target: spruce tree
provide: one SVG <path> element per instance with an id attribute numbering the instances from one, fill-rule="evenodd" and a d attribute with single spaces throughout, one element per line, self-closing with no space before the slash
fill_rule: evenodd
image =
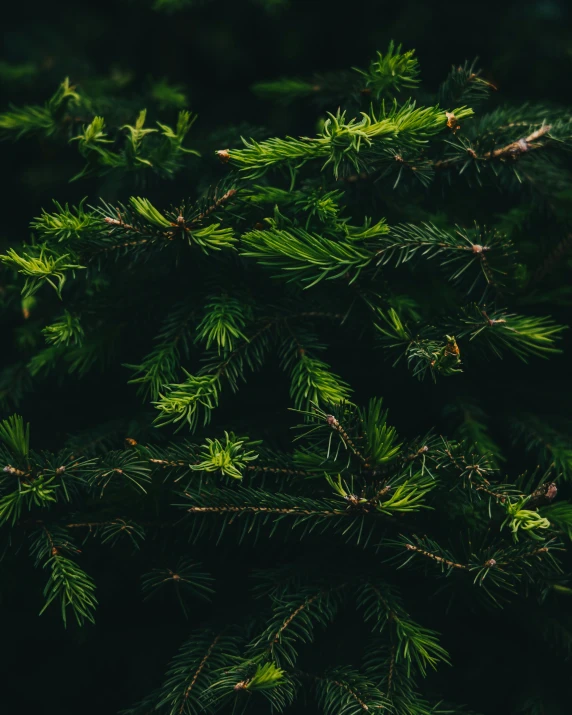
<path id="1" fill-rule="evenodd" d="M 146 604 L 158 630 L 171 629 L 172 658 L 138 690 L 139 701 L 122 703 L 124 715 L 240 712 L 419 715 L 480 712 L 568 713 L 567 658 L 572 642 L 570 565 L 572 436 L 567 403 L 566 326 L 571 297 L 569 282 L 572 120 L 568 109 L 533 103 L 507 104 L 475 60 L 454 65 L 438 88 L 423 85 L 415 52 L 392 42 L 360 69 L 259 82 L 252 90 L 260 100 L 313 114 L 314 134 L 275 136 L 261 127 L 219 125 L 195 137 L 201 118 L 188 110 L 184 93 L 166 80 L 153 84 L 140 103 L 110 100 L 110 84 L 62 81 L 45 103 L 15 103 L 0 115 L 3 138 L 49 149 L 51 157 L 73 151 L 79 168 L 68 179 L 97 188 L 82 201 L 55 200 L 38 215 L 26 218 L 1 255 L 5 361 L 0 377 L 2 402 L 0 519 L 6 574 L 18 573 L 18 589 L 31 589 L 41 617 L 61 620 L 61 628 L 97 642 L 98 601 L 111 610 L 117 589 Z M 19 406 L 82 390 L 103 395 L 108 415 L 78 414 L 76 432 L 44 440 Z M 175 11 L 180 2 L 156 2 L 156 9 Z"/>

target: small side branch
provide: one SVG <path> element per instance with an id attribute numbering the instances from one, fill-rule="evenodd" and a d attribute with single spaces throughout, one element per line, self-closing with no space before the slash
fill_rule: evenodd
<path id="1" fill-rule="evenodd" d="M 467 565 L 454 562 L 431 552 L 422 549 L 412 544 L 408 543 L 404 547 L 409 550 L 420 554 L 425 557 L 450 568 L 469 571 L 470 567 Z"/>
<path id="2" fill-rule="evenodd" d="M 480 155 L 473 149 L 469 147 L 467 150 L 468 155 L 477 160 L 490 160 L 512 158 L 514 159 L 529 151 L 541 148 L 542 144 L 535 144 L 533 143 L 545 135 L 552 129 L 552 125 L 542 125 L 541 127 L 527 136 L 497 149 L 492 150 Z M 434 163 L 434 169 L 440 169 L 447 168 L 465 159 L 462 157 L 452 157 Z"/>
<path id="3" fill-rule="evenodd" d="M 215 200 L 213 204 L 200 214 L 199 215 L 193 225 L 197 222 L 202 220 L 207 217 L 214 212 L 237 194 L 237 189 L 230 189 L 220 198 Z"/>

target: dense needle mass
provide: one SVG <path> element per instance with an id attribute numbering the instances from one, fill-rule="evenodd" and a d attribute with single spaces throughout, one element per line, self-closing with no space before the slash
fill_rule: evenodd
<path id="1" fill-rule="evenodd" d="M 447 683 L 467 667 L 458 644 L 467 622 L 496 638 L 504 622 L 506 648 L 515 651 L 508 630 L 520 630 L 565 654 L 572 641 L 569 612 L 572 452 L 570 421 L 543 410 L 543 395 L 556 389 L 548 382 L 530 397 L 525 385 L 560 362 L 571 295 L 560 258 L 569 240 L 572 120 L 568 110 L 534 104 L 503 105 L 474 62 L 455 66 L 436 92 L 420 83 L 416 54 L 393 43 L 366 68 L 311 79 L 289 78 L 258 84 L 256 94 L 286 104 L 309 101 L 320 107 L 314 136 L 241 135 L 241 129 L 224 130 L 225 143 L 194 139 L 196 115 L 185 109 L 185 92 L 164 80 L 152 90 L 153 112 L 139 106 L 127 120 L 99 95 L 65 79 L 47 103 L 14 106 L 0 115 L 4 136 L 78 152 L 74 182 L 101 177 L 101 194 L 70 205 L 58 200 L 30 219 L 33 239 L 11 243 L 1 256 L 4 309 L 15 327 L 15 349 L 0 375 L 5 418 L 0 425 L 0 524 L 14 557 L 39 568 L 46 588 L 37 594 L 37 610 L 89 628 L 107 585 L 90 571 L 90 557 L 115 549 L 127 563 L 136 551 L 144 599 L 172 602 L 181 610 L 180 644 L 165 674 L 125 714 L 161 713 L 322 712 L 333 715 L 380 711 L 402 715 L 472 712 Z M 56 380 L 63 390 L 87 375 L 107 398 L 117 374 L 137 407 L 128 417 L 112 412 L 45 452 L 18 405 Z M 511 700 L 511 712 L 545 713 L 543 679 L 528 679 Z M 248 562 L 238 588 L 225 567 L 242 553 Z M 190 167 L 196 177 L 193 189 L 173 179 Z M 234 589 L 248 594 L 238 609 Z M 164 120 L 165 106 L 177 111 Z"/>

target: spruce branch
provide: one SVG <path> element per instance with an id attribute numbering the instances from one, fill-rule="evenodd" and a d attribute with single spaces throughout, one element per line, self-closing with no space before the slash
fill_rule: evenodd
<path id="1" fill-rule="evenodd" d="M 387 697 L 364 674 L 348 666 L 338 667 L 330 669 L 320 676 L 303 673 L 304 676 L 312 678 L 316 692 L 317 700 L 322 712 L 328 715 L 335 715 L 340 712 L 349 715 L 360 715 L 365 712 L 389 710 L 391 705 Z"/>
<path id="2" fill-rule="evenodd" d="M 13 136 L 17 139 L 27 134 L 38 134 L 48 137 L 65 132 L 72 133 L 69 142 L 77 142 L 79 152 L 86 160 L 86 165 L 71 181 L 90 175 L 104 175 L 117 170 L 128 172 L 149 168 L 165 178 L 171 177 L 182 166 L 185 155 L 200 155 L 197 151 L 184 146 L 184 141 L 197 117 L 187 110 L 180 111 L 174 128 L 160 122 L 153 128 L 145 127 L 146 109 L 140 111 L 134 123 L 112 128 L 112 134 L 107 131 L 105 117 L 92 113 L 92 102 L 85 96 L 79 94 L 66 78 L 52 97 L 44 106 L 31 105 L 18 108 L 14 107 L 0 115 L 0 132 L 6 137 Z M 79 109 L 91 116 L 87 118 L 70 113 L 71 109 Z M 82 123 L 82 128 L 76 131 L 76 125 Z"/>
<path id="3" fill-rule="evenodd" d="M 169 666 L 164 683 L 159 688 L 153 699 L 153 705 L 156 709 L 168 708 L 169 715 L 198 715 L 209 711 L 207 693 L 215 678 L 217 671 L 225 667 L 229 661 L 236 659 L 240 642 L 237 637 L 224 632 L 215 633 L 206 628 L 195 632 L 181 647 Z"/>
<path id="4" fill-rule="evenodd" d="M 394 308 L 390 308 L 387 312 L 376 308 L 376 317 L 380 318 L 382 322 L 374 321 L 374 326 L 381 335 L 381 344 L 397 354 L 394 367 L 404 356 L 409 368 L 416 378 L 423 380 L 429 373 L 435 382 L 438 375 L 449 376 L 462 372 L 461 364 L 461 353 L 455 337 L 451 335 L 446 335 L 442 339 L 437 339 L 438 332 L 429 326 L 426 330 L 413 330 L 407 326 Z"/>
<path id="5" fill-rule="evenodd" d="M 25 460 L 29 453 L 30 431 L 30 424 L 24 425 L 24 419 L 19 415 L 15 414 L 0 422 L 0 439 L 9 452 L 21 460 Z"/>
<path id="6" fill-rule="evenodd" d="M 207 438 L 206 443 L 199 448 L 197 456 L 197 463 L 188 465 L 191 470 L 208 473 L 218 473 L 236 479 L 242 479 L 244 471 L 248 468 L 249 464 L 257 459 L 259 455 L 252 450 L 245 449 L 246 445 L 255 445 L 246 438 L 238 438 L 234 433 L 225 433 L 225 441 Z"/>
<path id="7" fill-rule="evenodd" d="M 353 73 L 345 72 L 315 74 L 308 79 L 290 78 L 259 82 L 252 86 L 253 91 L 260 97 L 286 105 L 298 100 L 309 98 L 319 102 L 325 106 L 341 100 L 347 100 L 359 95 L 379 99 L 384 96 L 390 96 L 404 89 L 414 89 L 419 83 L 417 77 L 419 73 L 418 64 L 413 51 L 401 52 L 401 45 L 397 46 L 391 41 L 385 53 L 378 52 L 376 59 L 372 60 L 367 70 L 353 68 Z"/>
<path id="8" fill-rule="evenodd" d="M 72 141 L 77 141 L 80 154 L 86 159 L 86 167 L 71 180 L 76 180 L 92 174 L 104 175 L 114 170 L 131 171 L 138 171 L 142 169 L 151 169 L 163 177 L 170 178 L 182 165 L 184 156 L 188 154 L 197 156 L 200 152 L 184 147 L 183 141 L 198 117 L 185 110 L 179 112 L 175 129 L 157 121 L 158 128 L 145 127 L 146 110 L 142 110 L 132 126 L 127 124 L 120 128 L 126 134 L 123 148 L 118 152 L 106 147 L 113 142 L 105 131 L 105 118 L 96 115 L 90 124 L 82 126 L 83 133 L 73 137 Z"/>
<path id="9" fill-rule="evenodd" d="M 42 615 L 52 602 L 59 600 L 62 619 L 66 627 L 68 610 L 70 608 L 79 626 L 83 624 L 85 620 L 95 622 L 93 612 L 98 603 L 95 594 L 95 585 L 92 579 L 70 558 L 66 554 L 74 555 L 80 553 L 63 530 L 49 528 L 44 525 L 39 529 L 31 547 L 31 553 L 35 558 L 37 566 L 41 565 L 50 570 L 50 575 L 44 590 L 45 603 L 40 612 Z"/>
<path id="10" fill-rule="evenodd" d="M 503 524 L 510 527 L 514 540 L 517 541 L 519 537 L 519 532 L 524 532 L 534 539 L 543 541 L 543 536 L 537 532 L 550 528 L 551 524 L 547 518 L 539 514 L 537 511 L 527 508 L 529 499 L 525 498 L 511 503 L 506 503 L 507 516 Z"/>
<path id="11" fill-rule="evenodd" d="M 310 357 L 302 347 L 300 351 L 299 358 L 294 364 L 291 377 L 290 395 L 293 401 L 295 409 L 301 410 L 308 408 L 310 404 L 336 404 L 347 401 L 351 392 L 350 386 L 335 374 L 331 372 L 328 364 L 317 358 Z"/>
<path id="12" fill-rule="evenodd" d="M 272 615 L 264 632 L 254 638 L 248 648 L 253 657 L 262 657 L 269 658 L 279 666 L 294 667 L 297 657 L 297 642 L 308 643 L 313 642 L 315 626 L 325 627 L 334 617 L 340 605 L 346 584 L 338 584 L 329 588 L 310 588 L 302 589 L 302 594 L 291 595 L 275 601 Z"/>
<path id="13" fill-rule="evenodd" d="M 364 235 L 348 236 L 345 241 L 334 241 L 319 235 L 309 233 L 302 228 L 280 229 L 271 224 L 269 229 L 250 231 L 243 235 L 241 240 L 245 248 L 242 253 L 245 257 L 254 258 L 263 265 L 274 267 L 286 272 L 289 281 L 301 280 L 309 288 L 316 285 L 325 279 L 336 279 L 348 276 L 350 285 L 356 280 L 362 270 L 371 264 L 375 257 L 374 251 L 366 244 L 366 239 L 387 233 L 388 228 L 383 220 L 363 231 Z"/>
<path id="14" fill-rule="evenodd" d="M 45 282 L 52 286 L 60 298 L 63 287 L 66 280 L 66 274 L 69 270 L 73 276 L 75 271 L 86 267 L 75 263 L 69 262 L 70 254 L 55 255 L 45 246 L 41 246 L 38 251 L 31 253 L 25 252 L 21 255 L 13 248 L 8 249 L 7 253 L 0 257 L 1 261 L 26 277 L 22 293 L 24 298 L 33 296 Z"/>
<path id="15" fill-rule="evenodd" d="M 17 489 L 4 494 L 0 498 L 0 525 L 10 523 L 13 527 L 20 519 L 24 506 L 29 512 L 35 507 L 46 508 L 57 501 L 56 492 L 57 486 L 54 476 L 40 475 L 36 478 L 31 478 L 21 471 L 8 464 L 3 470 L 5 474 L 9 474 L 18 477 Z"/>
<path id="16" fill-rule="evenodd" d="M 533 452 L 541 457 L 541 461 L 547 467 L 552 467 L 567 480 L 572 479 L 572 438 L 570 434 L 570 425 L 565 422 L 561 425 L 554 425 L 553 420 L 548 416 L 539 416 L 525 412 L 511 418 L 512 426 L 515 442 L 523 444 L 527 452 Z"/>
<path id="17" fill-rule="evenodd" d="M 67 77 L 54 94 L 43 106 L 31 105 L 19 108 L 13 107 L 8 111 L 0 114 L 0 131 L 5 139 L 11 135 L 18 139 L 27 134 L 43 134 L 50 137 L 63 127 L 64 114 L 67 108 L 80 103 L 80 95 L 75 91 L 75 87 L 71 85 Z"/>
<path id="18" fill-rule="evenodd" d="M 261 142 L 243 140 L 245 148 L 240 150 L 225 150 L 218 155 L 239 168 L 248 178 L 255 179 L 264 175 L 269 169 L 282 166 L 289 170 L 293 179 L 297 170 L 310 160 L 319 159 L 324 160 L 323 168 L 331 164 L 336 179 L 344 169 L 350 168 L 360 172 L 367 161 L 381 161 L 393 158 L 392 151 L 410 149 L 420 150 L 431 138 L 447 127 L 448 119 L 446 112 L 438 107 L 417 108 L 412 101 L 399 107 L 396 102 L 388 108 L 382 105 L 377 116 L 372 107 L 369 114 L 362 113 L 361 121 L 354 118 L 347 121 L 345 112 L 338 111 L 337 115 L 329 114 L 322 133 L 315 138 L 301 138 L 271 139 Z M 462 107 L 451 112 L 458 121 L 472 116 L 472 110 Z"/>
<path id="19" fill-rule="evenodd" d="M 173 308 L 164 321 L 162 329 L 156 338 L 157 344 L 155 348 L 145 356 L 140 364 L 127 366 L 136 373 L 129 383 L 138 385 L 139 392 L 146 397 L 150 396 L 152 400 L 157 400 L 161 391 L 165 385 L 175 382 L 181 357 L 189 358 L 190 352 L 190 343 L 192 324 L 196 311 L 194 306 L 184 301 Z"/>
<path id="20" fill-rule="evenodd" d="M 100 530 L 101 544 L 109 544 L 113 546 L 121 540 L 128 538 L 135 550 L 140 549 L 140 543 L 145 539 L 145 532 L 143 526 L 135 522 L 119 518 L 106 523 L 102 523 L 95 526 L 88 526 L 90 532 Z M 65 528 L 79 528 L 80 524 L 67 524 Z"/>
<path id="21" fill-rule="evenodd" d="M 227 350 L 221 355 L 216 351 L 207 356 L 206 364 L 201 370 L 199 374 L 194 376 L 182 369 L 187 376 L 185 383 L 167 385 L 165 391 L 159 394 L 159 399 L 154 403 L 160 414 L 155 422 L 160 425 L 177 422 L 186 421 L 193 432 L 201 422 L 205 426 L 210 420 L 212 411 L 219 405 L 223 379 L 228 383 L 233 391 L 237 391 L 239 382 L 244 379 L 245 368 L 256 370 L 263 364 L 269 345 L 269 332 L 280 323 L 280 319 L 267 319 L 255 332 L 240 343 L 232 350 Z"/>
<path id="22" fill-rule="evenodd" d="M 392 40 L 385 53 L 377 52 L 377 59 L 371 61 L 369 68 L 365 71 L 354 68 L 365 80 L 365 91 L 378 101 L 382 96 L 407 89 L 414 89 L 419 83 L 418 77 L 419 73 L 418 61 L 414 56 L 414 50 L 402 52 L 402 45 L 395 46 Z"/>
<path id="23" fill-rule="evenodd" d="M 251 660 L 247 660 L 221 672 L 207 693 L 208 702 L 218 709 L 226 702 L 230 700 L 234 701 L 234 709 L 247 707 L 248 701 L 244 701 L 245 696 L 254 696 L 258 699 L 267 701 L 273 712 L 283 712 L 285 708 L 293 702 L 295 695 L 296 684 L 289 674 L 271 662 L 262 663 Z"/>
<path id="24" fill-rule="evenodd" d="M 198 599 L 209 601 L 215 592 L 212 586 L 215 579 L 207 572 L 202 570 L 202 564 L 193 562 L 189 559 L 181 559 L 174 570 L 167 568 L 156 568 L 142 576 L 142 590 L 145 595 L 145 600 L 152 598 L 160 591 L 162 595 L 167 587 L 174 590 L 184 615 L 188 618 L 187 608 L 182 594 L 188 594 Z"/>
<path id="25" fill-rule="evenodd" d="M 462 281 L 468 285 L 466 291 L 469 295 L 482 278 L 487 286 L 501 287 L 506 271 L 501 263 L 495 266 L 495 260 L 503 259 L 511 253 L 511 243 L 504 237 L 477 227 L 468 230 L 457 226 L 454 231 L 446 231 L 428 223 L 419 225 L 405 224 L 392 227 L 387 237 L 381 238 L 377 252 L 379 266 L 393 263 L 397 266 L 409 262 L 418 257 L 428 260 L 437 257 L 443 269 L 450 273 L 450 280 L 458 284 Z"/>
<path id="26" fill-rule="evenodd" d="M 324 533 L 329 530 L 340 534 L 345 541 L 367 545 L 379 518 L 388 518 L 373 510 L 365 512 L 333 499 L 313 499 L 305 496 L 265 491 L 261 489 L 243 488 L 238 491 L 221 487 L 215 490 L 186 490 L 185 495 L 192 505 L 182 505 L 191 516 L 188 523 L 193 539 L 197 539 L 204 533 L 216 531 L 221 539 L 228 525 L 236 523 L 239 528 L 239 541 L 251 536 L 256 540 L 263 533 L 270 537 L 278 530 L 283 520 L 288 519 L 288 531 L 301 539 L 313 531 Z"/>
<path id="27" fill-rule="evenodd" d="M 41 216 L 33 220 L 30 225 L 32 229 L 36 230 L 41 236 L 49 241 L 55 241 L 60 242 L 72 239 L 78 239 L 92 231 L 97 231 L 101 225 L 99 217 L 93 213 L 84 210 L 85 197 L 77 206 L 71 208 L 66 203 L 64 207 L 54 199 L 53 203 L 56 210 L 50 214 L 43 208 Z"/>
<path id="28" fill-rule="evenodd" d="M 387 627 L 390 631 L 393 644 L 391 658 L 394 665 L 405 661 L 407 678 L 411 676 L 412 669 L 416 669 L 425 677 L 428 668 L 435 669 L 440 662 L 450 664 L 448 653 L 439 643 L 435 632 L 419 625 L 412 619 L 403 607 L 394 589 L 383 583 L 369 582 L 359 587 L 358 607 L 364 611 L 364 620 L 380 631 Z"/>
<path id="29" fill-rule="evenodd" d="M 42 329 L 46 342 L 58 346 L 78 345 L 81 346 L 83 340 L 84 332 L 79 318 L 73 315 L 66 310 L 61 318 L 53 324 L 49 325 Z"/>
<path id="30" fill-rule="evenodd" d="M 232 351 L 236 348 L 236 341 L 249 341 L 243 331 L 250 314 L 249 307 L 238 299 L 225 293 L 210 297 L 205 304 L 204 315 L 196 330 L 195 343 L 203 342 L 208 351 L 215 344 L 218 352 L 222 353 L 227 350 Z"/>
<path id="31" fill-rule="evenodd" d="M 561 111 L 533 105 L 524 105 L 520 107 L 501 107 L 484 115 L 473 125 L 468 133 L 449 141 L 445 158 L 435 161 L 435 169 L 454 169 L 483 186 L 487 174 L 497 179 L 501 186 L 518 187 L 525 183 L 529 183 L 536 192 L 543 193 L 542 182 L 550 176 L 551 181 L 562 181 L 566 171 L 557 155 L 570 145 L 571 132 L 569 116 Z"/>
<path id="32" fill-rule="evenodd" d="M 90 487 L 100 490 L 100 499 L 107 487 L 117 488 L 122 484 L 126 484 L 145 494 L 146 490 L 145 485 L 150 482 L 150 468 L 147 462 L 136 451 L 121 451 L 117 450 L 109 452 L 101 459 L 89 466 L 88 471 L 88 483 Z"/>
<path id="33" fill-rule="evenodd" d="M 464 103 L 474 107 L 489 98 L 491 90 L 496 90 L 495 86 L 481 77 L 481 70 L 477 68 L 477 58 L 470 62 L 466 62 L 462 65 L 453 65 L 447 77 L 439 89 L 438 99 L 441 106 L 448 106 Z"/>
<path id="34" fill-rule="evenodd" d="M 500 358 L 505 350 L 514 354 L 525 363 L 529 357 L 541 357 L 546 358 L 551 354 L 561 352 L 554 344 L 566 327 L 554 323 L 549 317 L 522 316 L 497 309 L 489 313 L 475 305 L 464 310 L 461 320 L 464 326 L 459 333 L 460 337 L 468 336 L 471 341 L 475 340 L 481 345 L 489 350 L 496 356 Z"/>

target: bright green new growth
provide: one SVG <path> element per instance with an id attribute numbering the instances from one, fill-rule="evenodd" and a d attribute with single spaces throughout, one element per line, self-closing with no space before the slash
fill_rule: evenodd
<path id="1" fill-rule="evenodd" d="M 419 73 L 418 64 L 413 50 L 402 52 L 402 45 L 396 46 L 391 42 L 386 53 L 377 52 L 377 60 L 372 61 L 367 71 L 357 70 L 365 79 L 365 88 L 371 92 L 374 98 L 378 99 L 389 91 L 398 92 L 404 89 L 414 89 L 419 83 L 417 77 Z"/>
<path id="2" fill-rule="evenodd" d="M 51 325 L 45 327 L 42 331 L 47 342 L 56 345 L 61 345 L 66 346 L 71 345 L 81 345 L 84 333 L 83 329 L 79 320 L 76 316 L 72 316 L 68 311 L 64 311 L 64 315 L 56 322 Z"/>
<path id="3" fill-rule="evenodd" d="M 157 128 L 145 126 L 147 109 L 140 111 L 133 124 L 127 124 L 109 129 L 103 116 L 95 114 L 89 122 L 80 126 L 77 118 L 68 113 L 71 107 L 77 112 L 94 113 L 90 98 L 77 92 L 66 79 L 45 106 L 27 106 L 0 114 L 0 132 L 7 137 L 12 136 L 18 138 L 32 133 L 51 138 L 69 131 L 70 125 L 73 133 L 68 142 L 77 142 L 79 153 L 86 161 L 86 165 L 71 181 L 92 175 L 104 175 L 114 171 L 132 172 L 148 168 L 166 178 L 171 176 L 182 167 L 185 155 L 200 156 L 199 152 L 182 145 L 197 117 L 187 110 L 179 111 L 175 128 L 159 122 Z M 114 150 L 119 136 L 123 145 L 119 151 Z"/>
<path id="4" fill-rule="evenodd" d="M 206 444 L 201 447 L 198 456 L 201 461 L 195 464 L 189 465 L 192 470 L 202 472 L 213 472 L 228 476 L 235 479 L 242 479 L 243 472 L 247 467 L 249 462 L 255 461 L 259 457 L 253 450 L 244 450 L 244 445 L 247 439 L 242 440 L 231 434 L 226 433 L 224 442 L 207 438 Z"/>
<path id="5" fill-rule="evenodd" d="M 72 271 L 76 269 L 85 269 L 85 266 L 67 262 L 70 254 L 64 254 L 57 256 L 51 255 L 45 247 L 41 247 L 37 256 L 25 253 L 21 256 L 13 249 L 9 249 L 5 255 L 0 257 L 3 262 L 13 268 L 26 277 L 22 294 L 24 298 L 32 296 L 40 289 L 44 281 L 54 288 L 57 294 L 61 299 L 61 292 L 66 280 L 66 271 Z"/>
<path id="6" fill-rule="evenodd" d="M 245 149 L 224 152 L 231 164 L 235 165 L 251 179 L 262 178 L 270 168 L 284 167 L 290 172 L 293 182 L 297 170 L 311 160 L 322 159 L 322 170 L 331 165 L 335 179 L 351 170 L 360 172 L 367 164 L 367 160 L 388 161 L 394 160 L 397 147 L 417 153 L 421 152 L 431 137 L 447 128 L 448 119 L 446 110 L 438 107 L 417 108 L 412 101 L 400 107 L 395 101 L 388 109 L 383 102 L 378 114 L 372 106 L 369 113 L 361 112 L 361 121 L 354 117 L 348 121 L 345 112 L 338 111 L 336 115 L 330 114 L 324 124 L 323 132 L 317 138 L 283 139 L 270 139 L 264 142 L 244 141 Z M 450 111 L 458 121 L 473 116 L 473 110 L 463 107 Z"/>
<path id="7" fill-rule="evenodd" d="M 20 108 L 14 108 L 0 115 L 0 132 L 8 136 L 12 133 L 18 138 L 30 133 L 40 133 L 49 136 L 57 132 L 64 114 L 69 105 L 77 104 L 80 100 L 80 96 L 70 84 L 67 77 L 45 106 L 28 106 Z"/>

